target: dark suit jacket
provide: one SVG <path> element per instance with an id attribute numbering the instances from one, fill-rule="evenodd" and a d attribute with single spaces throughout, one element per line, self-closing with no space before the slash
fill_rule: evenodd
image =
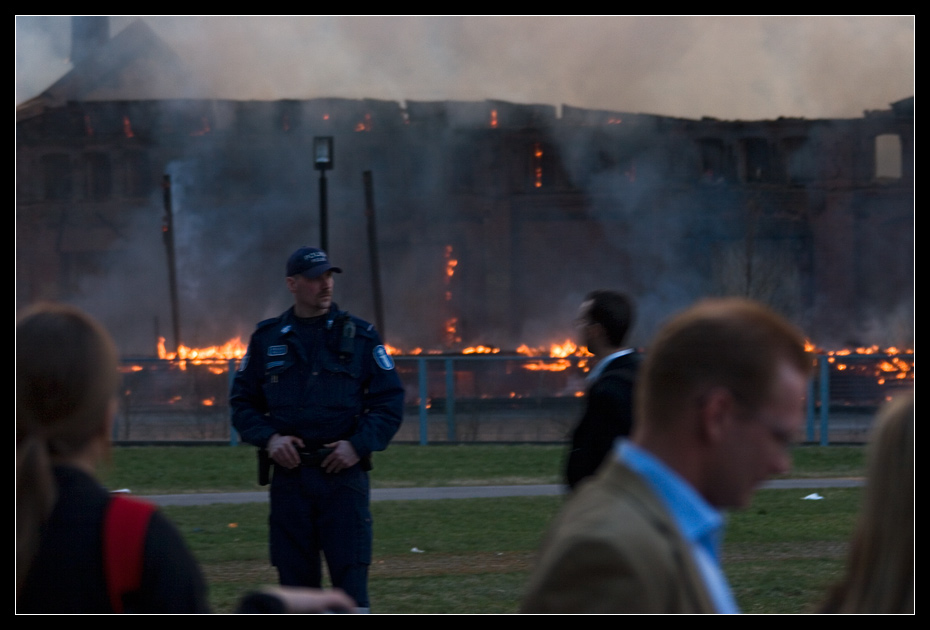
<path id="1" fill-rule="evenodd" d="M 594 479 L 580 487 L 553 522 L 539 553 L 521 609 L 523 613 L 714 613 L 715 609 L 687 543 L 682 537 L 668 512 L 644 479 L 623 464 L 611 459 L 602 468 Z"/>
<path id="2" fill-rule="evenodd" d="M 594 474 L 605 458 L 616 438 L 630 435 L 633 421 L 633 394 L 635 373 L 639 363 L 639 357 L 634 352 L 616 358 L 608 364 L 586 393 L 584 413 L 572 434 L 570 451 L 567 458 L 565 476 L 567 484 L 573 488 L 583 479 Z"/>

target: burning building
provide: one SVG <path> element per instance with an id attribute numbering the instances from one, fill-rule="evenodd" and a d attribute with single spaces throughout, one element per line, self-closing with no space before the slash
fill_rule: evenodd
<path id="1" fill-rule="evenodd" d="M 393 346 L 453 349 L 482 344 L 503 349 L 566 338 L 575 306 L 592 287 L 616 288 L 634 295 L 641 313 L 632 341 L 644 344 L 660 319 L 702 295 L 729 293 L 761 298 L 803 325 L 820 344 L 910 344 L 913 300 L 913 97 L 854 119 L 702 120 L 497 101 L 400 102 L 327 98 L 268 101 L 211 100 L 162 96 L 183 80 L 184 64 L 140 21 L 111 38 L 100 23 L 84 30 L 73 71 L 17 110 L 16 282 L 18 307 L 43 298 L 78 303 L 107 324 L 126 354 L 152 355 L 171 321 L 163 182 L 170 177 L 181 340 L 188 346 L 215 345 L 249 333 L 256 322 L 289 305 L 282 275 L 287 254 L 300 245 L 319 243 L 317 174 L 313 167 L 313 138 L 334 137 L 335 167 L 328 175 L 330 256 L 345 270 L 337 287 L 339 301 L 361 317 L 375 319 L 363 173 L 371 176 L 387 340 Z M 900 332 L 890 324 L 899 308 L 905 313 Z"/>

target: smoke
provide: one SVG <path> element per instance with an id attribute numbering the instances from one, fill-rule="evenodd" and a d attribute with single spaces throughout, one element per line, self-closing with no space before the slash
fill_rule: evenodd
<path id="1" fill-rule="evenodd" d="M 70 25 L 67 18 L 44 16 L 17 16 L 16 21 L 16 80 L 15 97 L 18 104 L 40 93 L 71 68 L 68 58 L 70 46 Z"/>
<path id="2" fill-rule="evenodd" d="M 199 98 L 300 99 L 334 96 L 396 100 L 498 99 L 695 118 L 706 116 L 755 120 L 783 116 L 818 118 L 854 117 L 914 93 L 914 16 L 723 17 L 651 16 L 483 17 L 388 16 L 178 17 L 141 17 L 191 66 Z M 61 45 L 68 18 L 18 17 L 17 22 L 17 103 L 34 95 L 63 72 L 67 47 Z M 114 35 L 135 18 L 113 17 L 111 31 Z"/>
<path id="3" fill-rule="evenodd" d="M 142 17 L 188 66 L 196 81 L 162 96 L 269 100 L 331 97 L 434 101 L 488 99 L 695 118 L 855 117 L 914 93 L 914 21 L 912 17 L 326 17 Z M 464 343 L 488 343 L 506 348 L 568 337 L 576 307 L 591 288 L 618 289 L 638 296 L 638 321 L 630 341 L 644 345 L 662 318 L 708 291 L 710 257 L 695 244 L 696 217 L 709 216 L 711 202 L 732 203 L 724 194 L 701 201 L 663 188 L 657 132 L 644 132 L 643 141 L 600 170 L 584 160 L 596 152 L 597 137 L 554 137 L 568 182 L 585 191 L 587 221 L 564 220 L 577 209 L 542 208 L 545 219 L 501 217 L 511 210 L 490 195 L 451 206 L 452 194 L 485 182 L 510 187 L 511 181 L 468 174 L 468 168 L 497 169 L 499 163 L 468 164 L 471 157 L 488 160 L 470 133 L 452 125 L 426 134 L 423 147 L 385 141 L 373 148 L 361 133 L 340 142 L 331 191 L 331 255 L 347 272 L 337 278 L 337 301 L 357 315 L 373 320 L 360 181 L 361 171 L 374 169 L 389 341 L 398 345 L 440 346 L 444 316 L 455 313 Z M 183 343 L 193 345 L 220 343 L 232 335 L 247 336 L 255 322 L 277 314 L 289 306 L 282 269 L 288 252 L 319 240 L 314 226 L 316 185 L 309 177 L 305 155 L 289 155 L 283 143 L 258 156 L 259 147 L 218 145 L 208 137 L 201 154 L 186 155 L 168 164 L 173 186 Z M 171 338 L 160 198 L 155 194 L 146 207 L 135 210 L 124 241 L 109 254 L 109 275 L 84 280 L 85 305 L 128 343 L 127 353 L 150 353 L 156 331 Z M 17 103 L 39 93 L 66 70 L 68 18 L 17 18 Z M 443 250 L 450 244 L 460 261 L 448 305 L 443 299 Z M 133 18 L 114 17 L 110 33 L 118 34 Z M 440 155 L 460 147 L 476 155 Z"/>
<path id="4" fill-rule="evenodd" d="M 136 209 L 120 228 L 120 237 L 98 263 L 105 273 L 83 275 L 70 301 L 98 319 L 114 337 L 122 356 L 153 356 L 160 336 L 172 340 L 171 319 L 165 248 L 162 241 L 160 199 L 154 194 L 143 207 Z"/>

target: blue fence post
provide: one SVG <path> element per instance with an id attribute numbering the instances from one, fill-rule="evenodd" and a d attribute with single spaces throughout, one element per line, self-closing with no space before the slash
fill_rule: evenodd
<path id="1" fill-rule="evenodd" d="M 419 402 L 419 416 L 420 434 L 419 445 L 428 445 L 427 405 L 428 397 L 427 365 L 424 357 L 419 357 L 417 362 L 418 366 Z"/>
<path id="2" fill-rule="evenodd" d="M 828 432 L 829 420 L 829 407 L 830 403 L 829 394 L 829 362 L 824 355 L 820 361 L 820 445 L 825 446 L 829 444 Z"/>
<path id="3" fill-rule="evenodd" d="M 456 441 L 455 412 L 455 396 L 454 379 L 453 358 L 446 358 L 444 362 L 445 366 L 445 374 L 447 433 L 447 439 L 451 442 Z"/>
<path id="4" fill-rule="evenodd" d="M 231 357 L 228 361 L 228 391 L 231 391 L 235 376 L 237 360 Z M 230 439 L 230 446 L 238 446 L 238 434 L 232 425 L 232 410 L 230 406 L 229 411 L 229 417 L 230 421 L 229 425 Z"/>
<path id="5" fill-rule="evenodd" d="M 815 379 L 811 377 L 808 381 L 807 393 L 806 416 L 806 441 L 811 444 L 814 440 L 814 425 L 816 412 Z M 823 361 L 823 357 L 817 357 L 817 366 Z"/>

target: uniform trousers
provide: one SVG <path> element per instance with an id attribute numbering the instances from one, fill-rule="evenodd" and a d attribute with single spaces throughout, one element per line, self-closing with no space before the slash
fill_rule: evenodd
<path id="1" fill-rule="evenodd" d="M 270 493 L 270 547 L 272 564 L 276 566 L 281 585 L 321 587 L 321 551 L 325 558 L 333 586 L 343 589 L 362 608 L 369 608 L 367 581 L 372 551 L 372 523 L 368 474 L 358 464 L 337 473 L 328 473 L 318 466 L 301 466 L 290 470 L 275 464 Z"/>

